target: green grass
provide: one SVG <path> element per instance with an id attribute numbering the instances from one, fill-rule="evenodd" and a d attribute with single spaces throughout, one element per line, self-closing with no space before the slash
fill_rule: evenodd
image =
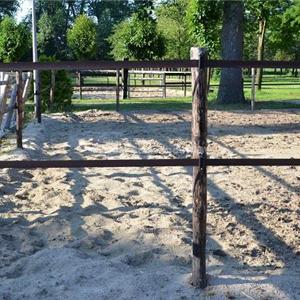
<path id="1" fill-rule="evenodd" d="M 124 111 L 137 110 L 183 110 L 191 110 L 191 97 L 179 97 L 177 98 L 156 98 L 134 99 L 120 100 L 120 109 Z M 116 104 L 114 99 L 107 99 L 103 100 L 97 99 L 83 99 L 81 100 L 77 99 L 72 101 L 71 111 L 79 111 L 91 109 L 112 110 L 116 110 Z M 257 102 L 255 106 L 256 109 L 277 109 L 296 108 L 300 108 L 300 104 L 295 104 L 286 102 L 276 101 L 266 101 Z M 238 109 L 249 110 L 250 108 L 250 101 L 248 101 L 244 104 L 236 103 L 238 104 L 218 104 L 214 97 L 210 98 L 208 103 L 209 109 L 224 110 L 234 110 Z"/>
<path id="2" fill-rule="evenodd" d="M 264 85 L 262 90 L 256 92 L 256 100 L 255 109 L 275 109 L 296 108 L 300 108 L 300 104 L 290 103 L 291 100 L 300 100 L 300 79 L 286 75 L 275 75 L 267 71 L 263 79 L 263 83 L 268 84 L 268 83 L 277 84 L 273 86 Z M 187 110 L 191 109 L 191 97 L 176 97 L 172 98 L 146 98 L 140 99 L 136 98 L 124 100 L 120 100 L 120 109 L 125 111 L 134 110 Z M 212 93 L 211 91 L 208 96 L 209 109 L 229 110 L 240 109 L 249 110 L 250 106 L 251 90 L 249 86 L 251 79 L 248 75 L 244 75 L 245 85 L 244 91 L 247 102 L 243 104 L 232 104 L 222 105 L 217 103 L 216 98 L 217 100 L 218 87 L 211 86 Z M 68 108 L 69 111 L 78 111 L 91 109 L 112 110 L 116 109 L 115 99 L 73 99 L 71 107 Z M 87 77 L 85 82 L 92 83 L 115 83 L 115 78 L 109 77 L 108 79 L 105 77 Z M 28 112 L 33 111 L 33 104 L 28 102 L 27 101 L 26 108 Z M 212 85 L 220 83 L 218 78 L 213 78 L 211 82 Z M 158 84 L 159 80 L 150 83 L 154 84 Z M 174 80 L 179 80 L 175 78 L 171 78 Z M 142 77 L 139 73 L 137 76 Z M 177 89 L 181 89 L 179 86 Z"/>

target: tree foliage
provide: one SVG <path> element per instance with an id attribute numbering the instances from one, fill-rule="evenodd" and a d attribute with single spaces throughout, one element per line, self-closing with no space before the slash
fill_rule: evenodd
<path id="1" fill-rule="evenodd" d="M 284 13 L 279 15 L 276 20 L 272 25 L 272 29 L 269 34 L 269 44 L 273 51 L 274 56 L 282 60 L 287 59 L 296 60 L 300 60 L 300 0 L 295 0 L 284 12 Z"/>
<path id="2" fill-rule="evenodd" d="M 219 56 L 220 48 L 220 40 L 222 24 L 222 15 L 223 1 L 218 0 L 214 1 L 192 0 L 189 3 L 187 10 L 187 20 L 189 32 L 193 42 L 198 46 L 208 48 L 211 57 Z"/>
<path id="3" fill-rule="evenodd" d="M 58 9 L 52 16 L 48 12 L 44 12 L 41 16 L 38 22 L 37 29 L 38 27 L 38 36 L 37 34 L 38 42 L 38 48 L 39 52 L 44 54 L 48 56 L 55 56 L 60 59 L 64 59 L 67 55 L 67 51 L 66 32 L 67 28 L 65 23 L 61 21 L 64 20 L 66 16 L 64 11 L 62 9 Z"/>
<path id="4" fill-rule="evenodd" d="M 43 112 L 52 110 L 57 111 L 66 110 L 71 104 L 71 100 L 73 92 L 73 89 L 70 75 L 64 70 L 55 71 L 55 79 L 54 96 L 54 100 L 52 104 L 49 103 L 50 90 L 51 86 L 51 71 L 41 71 L 40 75 L 41 81 L 41 96 L 42 110 Z M 55 57 L 43 55 L 39 59 L 40 62 L 54 62 L 56 61 Z M 33 94 L 33 92 L 30 93 Z"/>
<path id="5" fill-rule="evenodd" d="M 152 1 L 144 0 L 138 2 L 137 9 L 133 14 L 130 19 L 122 22 L 116 26 L 113 33 L 110 37 L 109 40 L 112 46 L 112 54 L 115 59 L 122 59 L 126 58 L 133 59 L 146 59 L 161 58 L 165 52 L 164 38 L 158 30 L 157 25 L 157 21 L 154 16 L 153 11 L 153 5 Z"/>
<path id="6" fill-rule="evenodd" d="M 19 5 L 18 0 L 12 0 L 8 1 L 6 0 L 0 0 L 0 20 L 7 16 L 13 16 L 17 9 Z"/>
<path id="7" fill-rule="evenodd" d="M 30 34 L 25 25 L 23 24 L 17 24 L 15 20 L 11 17 L 5 17 L 0 23 L 0 60 L 6 63 L 10 62 L 14 62 L 20 60 L 24 55 L 27 51 L 30 46 Z"/>
<path id="8" fill-rule="evenodd" d="M 106 39 L 112 34 L 113 28 L 115 25 L 130 17 L 133 11 L 134 6 L 130 1 L 126 0 L 120 0 L 116 1 L 87 1 L 89 5 L 87 5 L 87 13 L 90 15 L 95 17 L 97 21 L 97 36 L 98 44 L 97 57 L 101 59 L 105 59 L 110 58 L 110 42 Z"/>
<path id="9" fill-rule="evenodd" d="M 96 25 L 92 19 L 84 14 L 79 16 L 75 20 L 74 25 L 68 30 L 67 35 L 67 41 L 70 48 L 73 54 L 76 59 L 91 59 L 95 58 L 97 49 L 97 36 Z"/>
<path id="10" fill-rule="evenodd" d="M 192 44 L 191 40 L 189 37 L 186 14 L 186 7 L 189 1 L 185 0 L 173 0 L 162 4 L 157 8 L 156 12 L 157 16 L 158 28 L 159 32 L 163 35 L 165 41 L 166 49 L 165 57 L 169 59 L 185 59 L 189 58 L 190 48 Z"/>

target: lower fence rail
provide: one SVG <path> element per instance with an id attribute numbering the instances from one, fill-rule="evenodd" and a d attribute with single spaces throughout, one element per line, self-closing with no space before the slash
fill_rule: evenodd
<path id="1" fill-rule="evenodd" d="M 99 168 L 116 167 L 120 168 L 125 167 L 160 167 L 193 166 L 199 166 L 199 159 L 191 159 L 187 158 L 185 159 L 131 159 L 109 160 L 36 160 L 28 160 L 0 161 L 0 169 L 9 168 L 19 169 L 52 168 Z M 281 159 L 270 158 L 254 159 L 245 158 L 229 159 L 213 159 L 208 158 L 205 161 L 206 166 L 300 166 L 300 159 Z"/>

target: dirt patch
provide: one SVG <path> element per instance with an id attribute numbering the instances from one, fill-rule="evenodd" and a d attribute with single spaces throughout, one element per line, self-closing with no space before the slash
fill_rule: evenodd
<path id="1" fill-rule="evenodd" d="M 1 170 L 0 183 L 0 299 L 113 299 L 253 299 L 298 299 L 300 295 L 299 283 L 300 227 L 299 220 L 300 198 L 300 167 L 219 167 L 209 168 L 208 227 L 209 234 L 207 248 L 209 281 L 210 285 L 204 292 L 193 288 L 189 285 L 191 266 L 191 222 L 192 194 L 191 168 L 171 168 L 89 169 Z M 93 111 L 74 114 L 57 114 L 44 117 L 43 125 L 31 124 L 26 128 L 24 135 L 25 150 L 2 154 L 1 159 L 54 159 L 175 158 L 191 156 L 190 128 L 191 115 L 187 112 L 167 113 L 154 112 L 121 113 Z M 208 150 L 210 157 L 300 157 L 300 111 L 229 112 L 209 111 L 209 145 Z"/>

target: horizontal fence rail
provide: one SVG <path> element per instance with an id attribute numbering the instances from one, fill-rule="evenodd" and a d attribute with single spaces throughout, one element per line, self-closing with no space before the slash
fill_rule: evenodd
<path id="1" fill-rule="evenodd" d="M 217 68 L 300 68 L 300 61 L 260 61 L 228 60 L 208 60 L 204 66 L 204 67 Z"/>
<path id="2" fill-rule="evenodd" d="M 85 70 L 118 69 L 151 68 L 195 68 L 199 66 L 199 60 L 160 60 L 158 61 L 74 61 L 52 62 L 26 62 L 4 63 L 0 63 L 0 71 L 19 71 L 42 70 Z M 202 67 L 225 68 L 300 68 L 300 61 L 251 61 L 229 60 L 207 60 Z"/>
<path id="3" fill-rule="evenodd" d="M 199 159 L 121 159 L 119 160 L 48 160 L 40 161 L 34 160 L 28 161 L 0 161 L 0 169 L 8 168 L 23 169 L 48 168 L 88 168 L 95 167 L 93 168 L 120 167 L 154 167 L 199 166 Z M 300 166 L 300 159 L 249 159 L 240 159 L 206 159 L 206 165 L 209 166 Z"/>

